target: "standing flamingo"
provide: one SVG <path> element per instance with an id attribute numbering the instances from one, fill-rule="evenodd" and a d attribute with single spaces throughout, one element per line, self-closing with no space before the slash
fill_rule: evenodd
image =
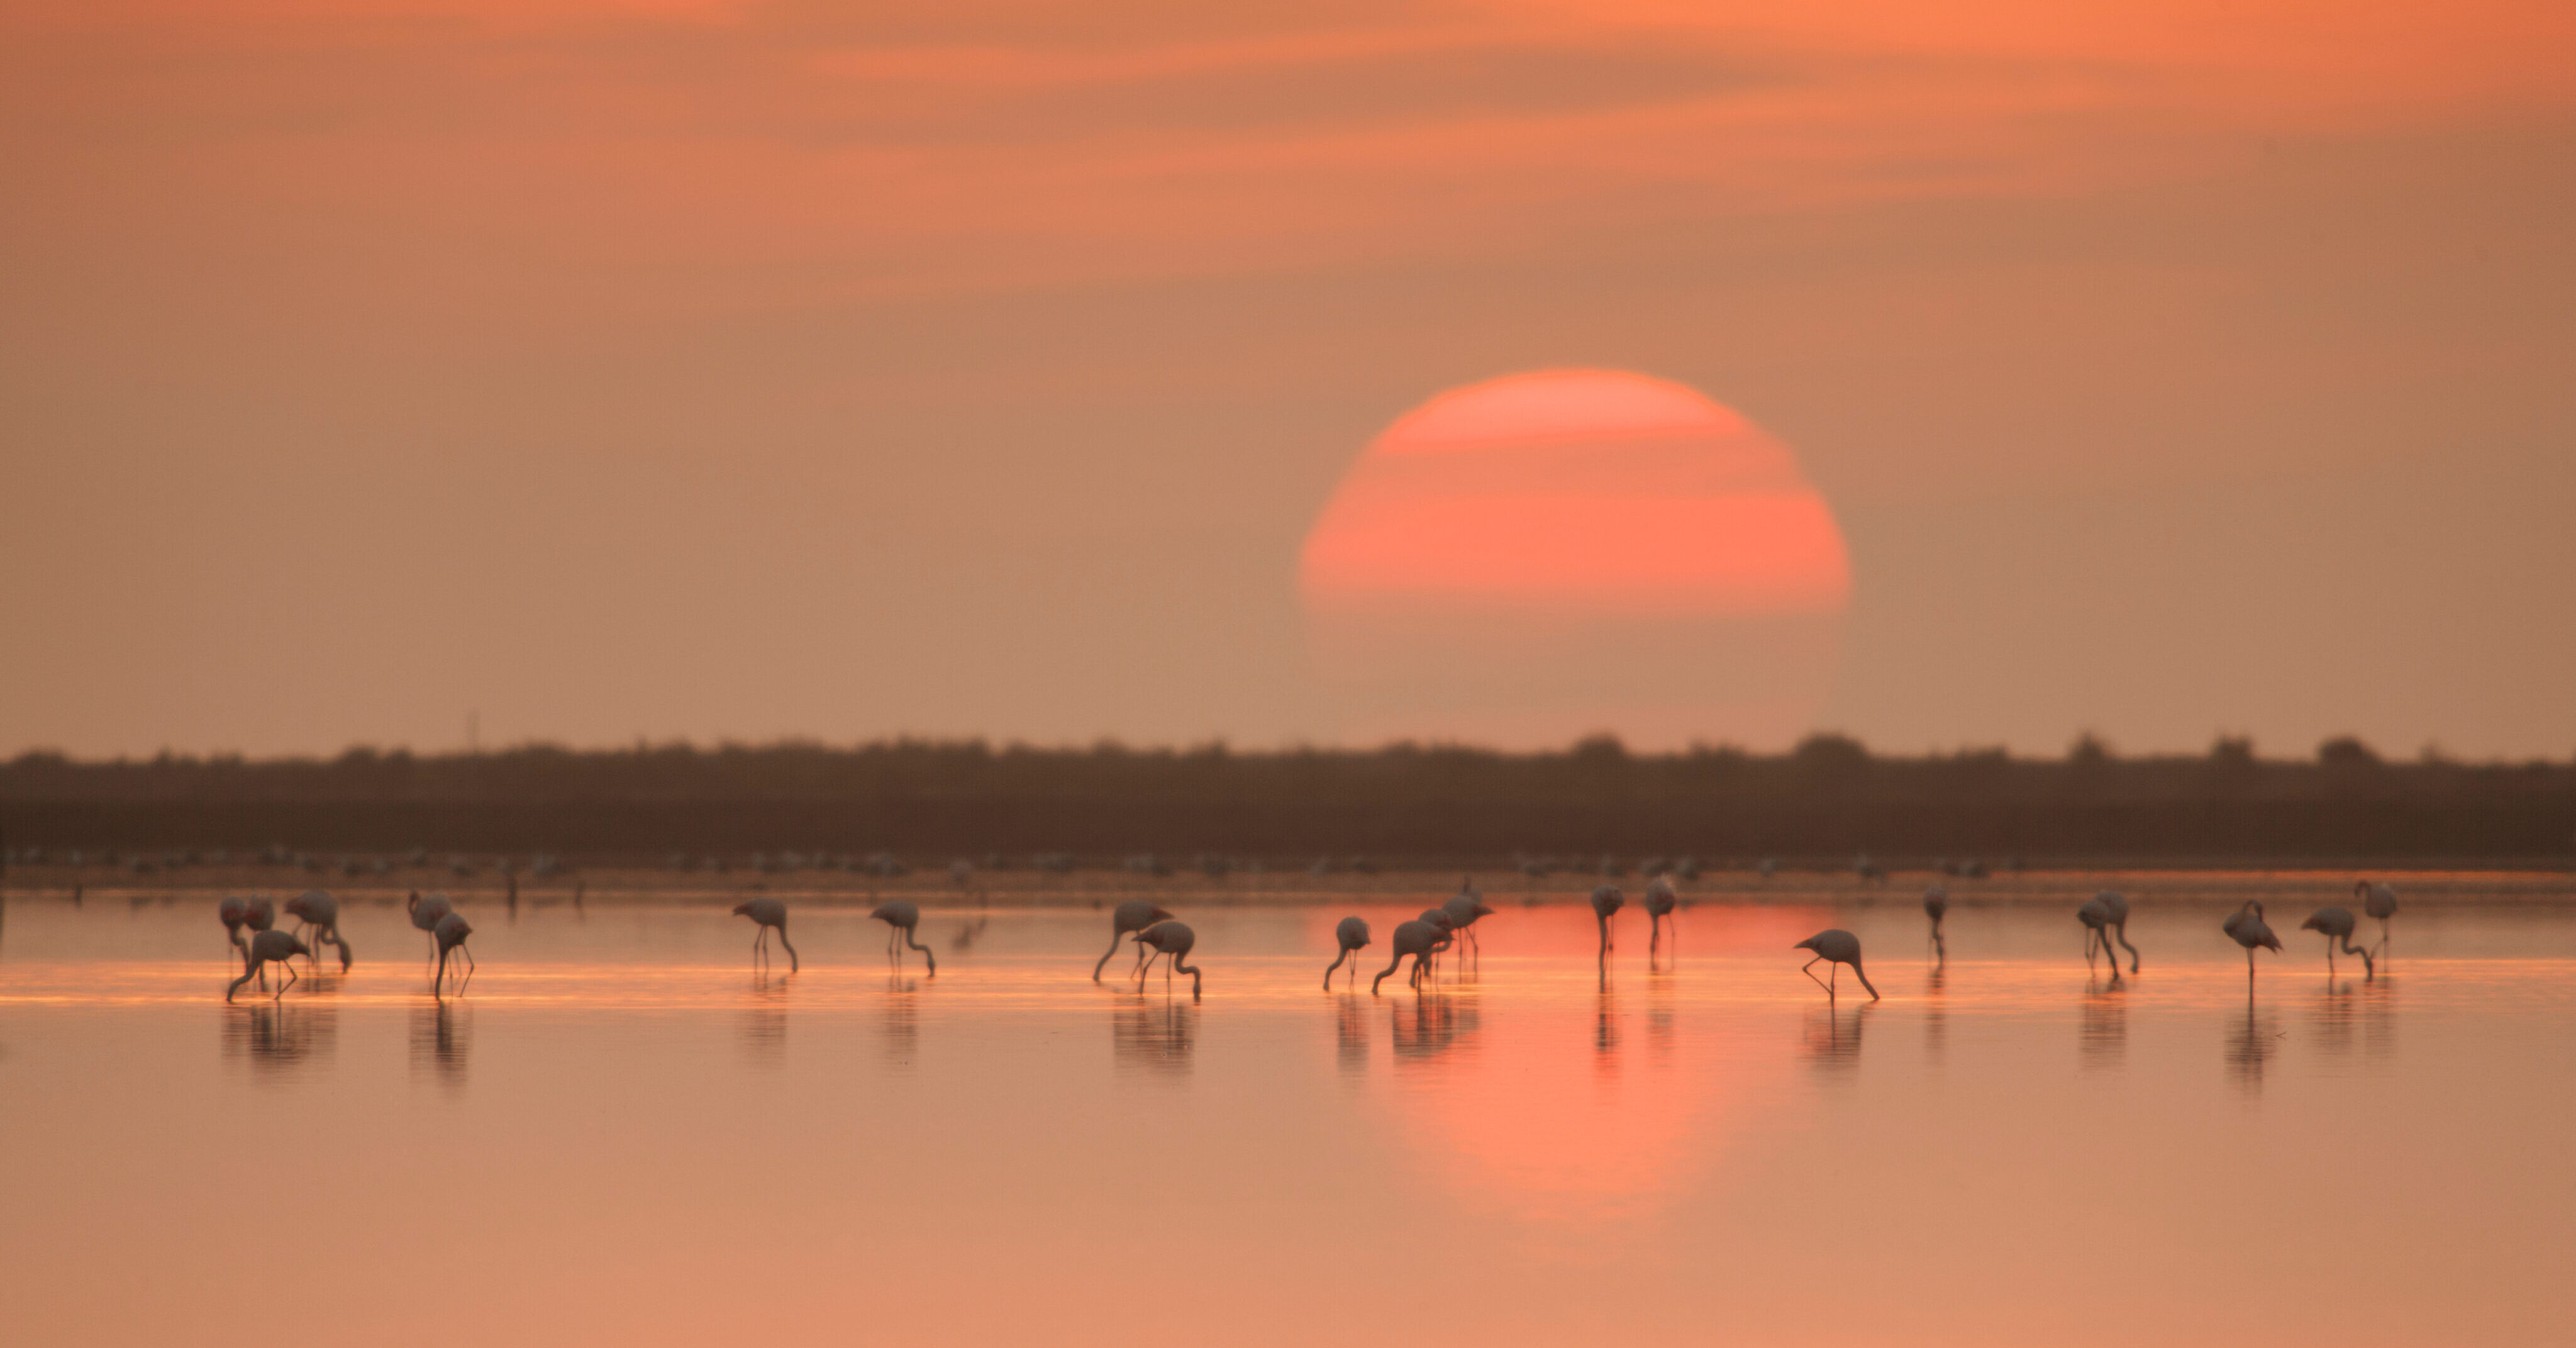
<path id="1" fill-rule="evenodd" d="M 1494 915 L 1495 910 L 1486 905 L 1470 877 L 1463 877 L 1461 890 L 1442 905 L 1453 934 L 1463 936 L 1480 962 L 1480 941 L 1473 932 L 1474 925 L 1484 917 Z"/>
<path id="2" fill-rule="evenodd" d="M 2255 972 L 2254 950 L 2266 946 L 2278 953 L 2281 949 L 2280 942 L 2264 920 L 2262 904 L 2249 900 L 2236 912 L 2222 922 L 2222 930 L 2246 950 L 2248 963 L 2250 995 Z"/>
<path id="3" fill-rule="evenodd" d="M 219 918 L 227 930 L 229 944 L 242 958 L 246 966 L 248 959 L 247 951 L 241 931 L 247 916 L 247 903 L 239 896 L 226 896 L 219 904 Z"/>
<path id="4" fill-rule="evenodd" d="M 1879 996 L 1863 971 L 1860 942 L 1856 935 L 1844 929 L 1828 929 L 1792 946 L 1812 950 L 1815 954 L 1800 970 L 1812 979 L 1811 965 L 1819 960 L 1829 961 L 1829 972 L 1838 977 L 1838 966 L 1849 963 L 1875 1002 Z M 1825 980 L 1813 980 L 1828 991 L 1830 1000 L 1837 994 L 1834 984 Z"/>
<path id="5" fill-rule="evenodd" d="M 1661 926 L 1665 919 L 1673 917 L 1678 905 L 1677 895 L 1668 877 L 1659 875 L 1654 878 L 1646 893 L 1644 904 L 1650 916 L 1650 960 L 1659 943 Z M 1677 918 L 1673 919 L 1677 938 Z"/>
<path id="6" fill-rule="evenodd" d="M 1350 961 L 1352 969 L 1351 981 L 1355 983 L 1358 966 L 1351 956 L 1371 943 L 1370 929 L 1364 918 L 1354 915 L 1342 919 L 1337 925 L 1335 933 L 1338 949 L 1336 957 L 1326 970 L 1323 983 L 1324 989 L 1329 991 L 1331 978 L 1346 961 Z"/>
<path id="7" fill-rule="evenodd" d="M 337 925 L 339 906 L 335 898 L 323 890 L 313 889 L 287 901 L 284 910 L 303 924 L 315 948 L 327 943 L 336 947 L 340 956 L 341 972 L 346 974 L 352 962 L 351 952 Z"/>
<path id="8" fill-rule="evenodd" d="M 2316 930 L 2325 936 L 2330 979 L 2334 972 L 2334 960 L 2337 944 L 2341 943 L 2343 953 L 2360 955 L 2365 961 L 2366 977 L 2375 977 L 2375 963 L 2369 950 L 2353 947 L 2351 940 L 2357 923 L 2350 909 L 2339 906 L 2324 906 L 2316 910 L 2302 925 L 2302 930 Z"/>
<path id="9" fill-rule="evenodd" d="M 1410 984 L 1419 990 L 1425 960 L 1433 946 L 1443 935 L 1441 929 L 1419 920 L 1408 920 L 1395 927 L 1391 940 L 1394 957 L 1387 968 L 1373 979 L 1372 994 L 1376 994 L 1385 977 L 1394 973 L 1408 955 L 1415 959 L 1415 966 L 1409 979 Z"/>
<path id="10" fill-rule="evenodd" d="M 1141 900 L 1128 900 L 1120 903 L 1113 912 L 1113 943 L 1096 964 L 1093 980 L 1098 983 L 1106 963 L 1116 952 L 1121 941 L 1129 935 L 1146 929 L 1158 922 L 1170 920 L 1173 915 L 1157 906 Z M 1145 953 L 1141 945 L 1138 949 L 1140 970 L 1144 961 Z"/>
<path id="11" fill-rule="evenodd" d="M 1201 994 L 1201 970 L 1184 962 L 1196 942 L 1194 931 L 1186 924 L 1176 921 L 1163 921 L 1137 933 L 1134 939 L 1141 947 L 1151 947 L 1154 953 L 1148 955 L 1143 969 L 1148 972 L 1155 957 L 1166 957 L 1167 987 L 1173 971 L 1190 973 L 1193 978 L 1193 1000 Z"/>
<path id="12" fill-rule="evenodd" d="M 438 964 L 433 983 L 434 995 L 443 995 L 444 977 L 451 951 L 461 954 L 464 960 L 464 972 L 457 987 L 461 994 L 475 970 L 475 962 L 470 951 L 463 946 L 473 929 L 462 915 L 451 911 L 439 919 L 432 934 L 438 950 Z"/>
<path id="13" fill-rule="evenodd" d="M 2398 894 L 2393 888 L 2383 883 L 2361 880 L 2355 883 L 2355 896 L 2362 899 L 2367 916 L 2379 920 L 2383 938 L 2373 949 L 2383 952 L 2389 940 L 2388 920 L 2399 910 Z"/>
<path id="14" fill-rule="evenodd" d="M 2108 916 L 2108 923 L 2104 933 L 2103 953 L 2109 956 L 2109 937 L 2116 932 L 2119 944 L 2129 952 L 2131 963 L 2129 972 L 2136 973 L 2139 967 L 2139 956 L 2136 948 L 2127 941 L 2125 930 L 2130 911 L 2129 901 L 2117 891 L 2105 890 L 2096 894 L 2095 901 L 2101 904 Z M 2116 971 L 2116 956 L 2112 961 Z"/>
<path id="15" fill-rule="evenodd" d="M 889 923 L 888 954 L 899 966 L 902 958 L 902 949 L 907 947 L 923 954 L 928 965 L 928 975 L 936 977 L 936 954 L 929 948 L 919 944 L 915 938 L 919 915 L 918 907 L 912 901 L 896 900 L 880 905 L 870 913 L 870 918 Z"/>
<path id="16" fill-rule="evenodd" d="M 1948 894 L 1945 886 L 1936 883 L 1926 890 L 1922 902 L 1930 924 L 1930 941 L 1936 952 L 1936 961 L 1946 961 L 1946 946 L 1943 938 L 1942 925 L 1948 906 Z"/>
<path id="17" fill-rule="evenodd" d="M 247 944 L 245 953 L 250 966 L 228 986 L 225 1000 L 229 1003 L 240 988 L 262 973 L 268 963 L 278 963 L 286 976 L 278 983 L 275 995 L 279 997 L 297 979 L 292 967 L 292 958 L 298 954 L 310 956 L 311 952 L 304 943 L 288 933 L 264 929 L 255 932 Z"/>
<path id="18" fill-rule="evenodd" d="M 2097 945 L 2110 959 L 2112 976 L 2116 979 L 2120 972 L 2116 955 L 2110 955 L 2109 929 L 2113 920 L 2109 906 L 2098 895 L 2080 906 L 2077 913 L 2078 920 L 2087 930 L 2084 953 L 2090 970 Z"/>
<path id="19" fill-rule="evenodd" d="M 785 930 L 787 911 L 783 901 L 774 897 L 762 896 L 739 904 L 732 911 L 734 915 L 751 917 L 755 922 L 757 930 L 754 951 L 756 963 L 767 964 L 766 942 L 772 929 L 776 930 L 779 942 L 791 957 L 791 973 L 799 970 L 799 961 Z"/>
<path id="20" fill-rule="evenodd" d="M 1624 895 L 1617 887 L 1605 885 L 1597 888 L 1590 897 L 1591 906 L 1595 914 L 1600 933 L 1599 961 L 1606 965 L 1606 958 L 1612 947 L 1610 917 L 1624 906 Z"/>
<path id="21" fill-rule="evenodd" d="M 451 901 L 444 892 L 433 892 L 425 898 L 414 890 L 409 897 L 407 908 L 410 922 L 417 929 L 431 936 L 430 958 L 435 958 L 437 952 L 435 933 L 440 921 L 454 911 Z"/>

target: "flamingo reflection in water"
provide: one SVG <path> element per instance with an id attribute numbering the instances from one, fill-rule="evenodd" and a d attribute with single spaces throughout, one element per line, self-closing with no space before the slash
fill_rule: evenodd
<path id="1" fill-rule="evenodd" d="M 2313 930 L 2325 935 L 2330 979 L 2335 971 L 2334 958 L 2339 943 L 2344 954 L 2358 955 L 2365 960 L 2366 977 L 2375 978 L 2375 965 L 2370 950 L 2353 946 L 2352 939 L 2356 925 L 2354 915 L 2346 908 L 2330 905 L 2318 908 L 2302 925 L 2302 930 Z"/>
<path id="2" fill-rule="evenodd" d="M 1677 945 L 1678 926 L 1676 914 L 1678 903 L 1677 895 L 1669 877 L 1658 875 L 1652 881 L 1645 896 L 1644 905 L 1650 917 L 1650 967 L 1659 948 L 1663 924 L 1671 918 Z"/>
<path id="3" fill-rule="evenodd" d="M 1850 965 L 1874 1001 L 1880 998 L 1863 971 L 1860 941 L 1856 935 L 1845 929 L 1828 929 L 1792 946 L 1812 950 L 1813 956 L 1800 970 L 1828 992 L 1830 999 L 1838 994 L 1834 982 L 1813 979 L 1812 964 L 1821 960 L 1829 962 L 1829 971 L 1838 982 L 1838 967 L 1844 964 Z"/>

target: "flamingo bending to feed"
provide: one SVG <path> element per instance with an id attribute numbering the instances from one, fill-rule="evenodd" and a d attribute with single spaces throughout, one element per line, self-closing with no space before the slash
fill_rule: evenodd
<path id="1" fill-rule="evenodd" d="M 1435 944 L 1445 934 L 1437 927 L 1417 919 L 1400 923 L 1393 932 L 1390 942 L 1395 955 L 1389 966 L 1372 981 L 1372 994 L 1376 994 L 1385 977 L 1394 973 L 1408 955 L 1414 957 L 1415 965 L 1409 979 L 1411 985 L 1419 990 L 1424 969 L 1424 961 Z"/>
<path id="2" fill-rule="evenodd" d="M 409 896 L 407 910 L 411 924 L 418 930 L 431 936 L 430 957 L 434 959 L 437 952 L 435 933 L 440 921 L 454 911 L 451 901 L 444 892 L 433 892 L 425 898 L 414 890 Z"/>
<path id="3" fill-rule="evenodd" d="M 227 931 L 229 944 L 242 958 L 246 965 L 248 959 L 247 950 L 241 932 L 247 917 L 247 903 L 239 896 L 226 896 L 219 904 L 218 916 Z"/>
<path id="4" fill-rule="evenodd" d="M 1812 950 L 1815 954 L 1800 970 L 1812 979 L 1811 965 L 1820 960 L 1829 961 L 1829 972 L 1838 979 L 1838 966 L 1845 964 L 1851 965 L 1874 1001 L 1880 998 L 1863 971 L 1860 942 L 1856 935 L 1844 929 L 1828 929 L 1792 946 Z M 1826 980 L 1813 980 L 1828 991 L 1830 999 L 1836 995 L 1835 984 Z"/>
<path id="5" fill-rule="evenodd" d="M 326 943 L 336 946 L 340 957 L 341 972 L 345 974 L 351 966 L 352 954 L 337 925 L 339 906 L 335 898 L 323 890 L 313 888 L 287 901 L 284 910 L 305 925 L 299 936 L 309 936 L 312 946 L 316 948 Z"/>
<path id="6" fill-rule="evenodd" d="M 888 954 L 899 966 L 902 959 L 902 949 L 907 947 L 924 955 L 930 977 L 936 974 L 935 952 L 915 940 L 919 916 L 918 906 L 911 901 L 897 900 L 882 904 L 871 912 L 870 918 L 889 923 Z"/>
<path id="7" fill-rule="evenodd" d="M 1134 940 L 1142 947 L 1151 947 L 1152 953 L 1148 955 L 1137 978 L 1140 983 L 1156 957 L 1166 957 L 1167 991 L 1171 975 L 1174 971 L 1191 973 L 1193 980 L 1193 998 L 1197 999 L 1201 990 L 1201 970 L 1185 962 L 1196 941 L 1193 929 L 1179 921 L 1162 921 L 1135 935 Z"/>
<path id="8" fill-rule="evenodd" d="M 2110 959 L 2112 976 L 2116 979 L 2120 972 L 2116 955 L 2110 955 L 2110 941 L 2109 930 L 2112 924 L 2111 910 L 2098 895 L 2078 908 L 2077 917 L 2087 930 L 2084 953 L 2090 970 L 2097 945 Z"/>
<path id="9" fill-rule="evenodd" d="M 1600 931 L 1600 960 L 1605 963 L 1612 944 L 1610 917 L 1624 906 L 1624 895 L 1617 887 L 1605 885 L 1593 891 L 1590 900 Z"/>
<path id="10" fill-rule="evenodd" d="M 1122 940 L 1159 922 L 1171 920 L 1174 915 L 1161 908 L 1142 900 L 1128 900 L 1120 903 L 1113 912 L 1113 943 L 1096 964 L 1093 979 L 1098 983 L 1106 963 L 1116 952 Z M 1144 949 L 1140 945 L 1138 967 L 1140 971 L 1146 957 Z"/>
<path id="11" fill-rule="evenodd" d="M 1329 991 L 1331 978 L 1346 961 L 1350 961 L 1352 969 L 1351 980 L 1355 983 L 1358 966 L 1351 956 L 1371 943 L 1371 932 L 1365 920 L 1357 916 L 1349 916 L 1338 922 L 1335 933 L 1339 953 L 1325 971 L 1323 983 L 1325 990 Z"/>
<path id="12" fill-rule="evenodd" d="M 458 992 L 462 993 L 476 967 L 472 953 L 463 946 L 473 929 L 461 914 L 450 912 L 439 920 L 432 934 L 437 946 L 438 964 L 433 983 L 434 995 L 443 995 L 444 977 L 451 951 L 460 954 L 464 961 L 464 971 L 458 983 Z"/>
<path id="13" fill-rule="evenodd" d="M 1668 877 L 1658 875 L 1651 883 L 1645 897 L 1645 906 L 1650 916 L 1650 954 L 1659 944 L 1661 924 L 1676 913 L 1678 902 L 1677 895 Z M 1677 937 L 1677 917 L 1674 922 Z"/>
<path id="14" fill-rule="evenodd" d="M 2302 929 L 2318 931 L 2325 936 L 2330 978 L 2334 972 L 2334 958 L 2339 941 L 2344 954 L 2360 955 L 2365 961 L 2366 977 L 2375 977 L 2375 962 L 2369 950 L 2353 946 L 2352 939 L 2356 925 L 2355 917 L 2349 909 L 2339 906 L 2325 906 L 2317 909 L 2302 925 Z"/>
<path id="15" fill-rule="evenodd" d="M 1470 877 L 1462 877 L 1462 889 L 1441 906 L 1453 935 L 1465 937 L 1470 950 L 1481 960 L 1480 941 L 1472 930 L 1475 924 L 1484 917 L 1494 915 L 1495 910 L 1486 905 Z"/>
<path id="16" fill-rule="evenodd" d="M 779 943 L 790 954 L 792 972 L 798 971 L 800 966 L 797 954 L 789 941 L 785 930 L 787 911 L 783 901 L 774 897 L 762 896 L 739 904 L 732 911 L 734 915 L 751 917 L 755 922 L 757 930 L 754 951 L 756 963 L 767 964 L 767 941 L 772 928 L 776 931 Z"/>
<path id="17" fill-rule="evenodd" d="M 240 988 L 262 973 L 268 963 L 278 963 L 286 976 L 278 983 L 274 996 L 279 997 L 297 978 L 292 967 L 292 958 L 298 954 L 310 956 L 311 952 L 304 943 L 289 933 L 263 929 L 254 933 L 246 945 L 246 956 L 250 966 L 228 986 L 225 1000 L 229 1003 Z"/>

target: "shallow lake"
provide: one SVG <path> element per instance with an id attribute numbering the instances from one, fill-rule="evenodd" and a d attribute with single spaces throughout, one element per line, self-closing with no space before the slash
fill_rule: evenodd
<path id="1" fill-rule="evenodd" d="M 2144 967 L 2117 981 L 2087 965 L 2068 901 L 1953 909 L 1938 965 L 1910 900 L 1696 905 L 1651 960 L 1643 912 L 1625 911 L 1604 969 L 1588 908 L 1497 897 L 1479 962 L 1448 961 L 1434 991 L 1369 990 L 1394 923 L 1446 893 L 1370 894 L 1340 905 L 1193 907 L 1185 885 L 1160 898 L 1195 926 L 1206 988 L 1089 978 L 1110 924 L 1091 907 L 931 911 L 921 926 L 939 969 L 892 968 L 863 908 L 799 906 L 789 924 L 803 970 L 751 970 L 752 927 L 720 901 L 466 906 L 480 969 L 463 996 L 427 996 L 425 940 L 392 904 L 354 898 L 344 921 L 357 965 L 225 1005 L 227 950 L 210 895 L 11 899 L 0 932 L 0 1282 L 12 1343 L 276 1343 L 283 1334 L 357 1343 L 1569 1343 L 2537 1343 L 2575 1340 L 2576 909 L 2543 903 L 2410 905 L 2376 978 L 2296 926 L 2313 905 L 2351 901 L 2330 880 L 2249 878 L 2208 899 L 2162 894 L 2131 923 Z M 1830 925 L 1860 933 L 1878 1002 L 1844 974 L 1830 1004 L 1790 944 Z M 2287 948 L 2249 976 L 2217 921 L 2250 885 Z M 1320 988 L 1334 921 L 1359 910 L 1378 932 L 1357 987 Z"/>

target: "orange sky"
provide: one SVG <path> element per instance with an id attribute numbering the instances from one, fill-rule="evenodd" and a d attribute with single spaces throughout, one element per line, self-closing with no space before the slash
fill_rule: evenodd
<path id="1" fill-rule="evenodd" d="M 1298 672 L 1297 542 L 1362 444 L 1432 392 L 1519 369 L 1607 365 L 1682 380 L 1789 442 L 1841 521 L 1853 555 L 1848 653 L 1826 719 L 1891 748 L 1994 741 L 2052 750 L 2088 726 L 2132 747 L 2195 746 L 2225 728 L 2288 750 L 2352 728 L 2395 750 L 2565 754 L 2576 712 L 2551 673 L 2576 656 L 2570 384 L 2576 11 L 2548 4 L 1259 6 L 954 4 L 851 15 L 795 3 L 0 5 L 0 445 L 12 484 L 0 541 L 0 748 L 327 750 L 348 742 L 452 744 L 475 707 L 490 739 L 928 734 L 1272 740 L 1329 732 L 1331 711 Z"/>

